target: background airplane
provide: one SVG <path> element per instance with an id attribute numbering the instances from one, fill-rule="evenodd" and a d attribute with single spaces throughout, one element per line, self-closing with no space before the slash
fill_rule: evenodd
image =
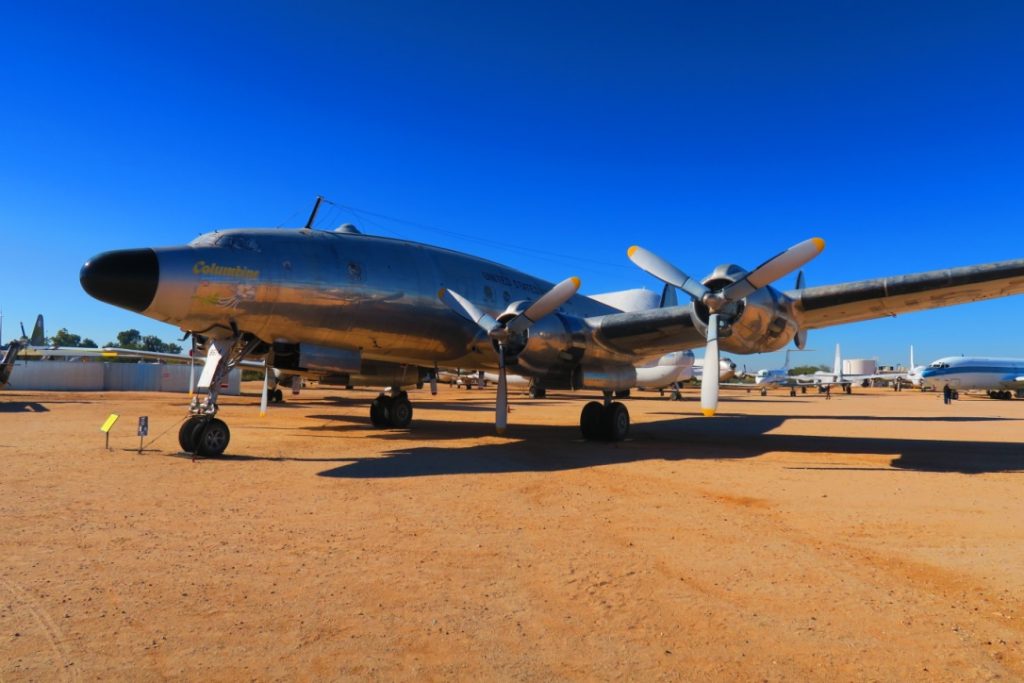
<path id="1" fill-rule="evenodd" d="M 992 398 L 1010 399 L 1024 389 L 1024 359 L 1017 358 L 969 357 L 942 357 L 921 370 L 921 382 L 924 387 L 940 391 L 946 384 L 956 391 L 977 390 L 987 391 Z"/>
<path id="2" fill-rule="evenodd" d="M 779 350 L 810 329 L 1018 293 L 1024 289 L 1024 259 L 783 292 L 769 285 L 813 259 L 825 245 L 818 237 L 803 241 L 750 271 L 729 263 L 718 267 L 707 277 L 697 281 L 646 248 L 630 247 L 628 257 L 643 270 L 690 295 L 688 304 L 627 313 L 578 293 L 579 280 L 572 277 L 554 285 L 513 269 L 465 254 L 417 243 L 350 232 L 327 232 L 307 229 L 248 229 L 206 233 L 185 246 L 105 252 L 89 260 L 79 272 L 83 289 L 96 298 L 211 338 L 203 379 L 211 388 L 205 399 L 194 398 L 178 438 L 184 450 L 208 454 L 223 453 L 231 436 L 226 424 L 216 417 L 218 379 L 242 359 L 256 355 L 281 370 L 310 368 L 353 374 L 369 361 L 393 368 L 448 366 L 499 371 L 494 420 L 499 433 L 507 426 L 507 371 L 542 379 L 547 387 L 601 390 L 606 400 L 589 402 L 581 411 L 580 428 L 586 439 L 622 440 L 629 432 L 629 412 L 613 395 L 636 384 L 636 367 L 671 352 L 705 346 L 705 363 L 718 366 L 721 349 L 744 354 Z M 406 393 L 398 385 L 372 402 L 370 409 L 372 423 L 408 427 L 413 409 Z M 701 387 L 701 409 L 708 416 L 717 411 L 719 376 L 705 373 Z"/>
<path id="3" fill-rule="evenodd" d="M 33 346 L 40 347 L 45 345 L 45 338 L 43 316 L 38 314 L 31 337 L 26 337 L 23 325 L 22 326 L 22 337 L 10 341 L 0 357 L 0 388 L 8 384 L 14 368 L 15 362 L 19 356 L 24 350 Z M 0 346 L 2 346 L 2 314 L 0 314 Z"/>

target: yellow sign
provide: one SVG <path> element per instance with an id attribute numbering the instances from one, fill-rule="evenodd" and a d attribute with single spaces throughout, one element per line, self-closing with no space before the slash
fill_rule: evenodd
<path id="1" fill-rule="evenodd" d="M 106 421 L 101 428 L 101 432 L 108 433 L 118 419 L 120 415 L 114 414 L 110 414 Z"/>

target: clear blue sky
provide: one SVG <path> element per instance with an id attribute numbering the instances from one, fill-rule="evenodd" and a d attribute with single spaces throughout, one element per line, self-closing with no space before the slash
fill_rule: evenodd
<path id="1" fill-rule="evenodd" d="M 79 288 L 78 269 L 89 256 L 108 249 L 179 244 L 213 228 L 302 224 L 316 194 L 405 223 L 334 208 L 317 225 L 328 229 L 350 220 L 366 231 L 467 250 L 553 280 L 579 274 L 586 293 L 657 284 L 626 261 L 625 249 L 634 242 L 659 252 L 698 277 L 722 261 L 751 266 L 812 234 L 826 238 L 827 251 L 806 269 L 810 285 L 1024 257 L 1024 6 L 1019 3 L 765 2 L 660 3 L 584 2 L 450 3 L 427 2 L 181 3 L 177 2 L 25 3 L 8 4 L 0 24 L 0 224 L 4 261 L 0 278 L 5 338 L 43 311 L 51 333 L 61 326 L 103 343 L 130 326 L 171 340 L 176 329 L 92 300 Z M 830 363 L 836 341 L 847 355 L 899 362 L 913 342 L 922 361 L 949 354 L 1024 355 L 1024 296 L 813 332 L 803 361 Z M 781 354 L 743 360 L 753 367 L 781 364 Z"/>

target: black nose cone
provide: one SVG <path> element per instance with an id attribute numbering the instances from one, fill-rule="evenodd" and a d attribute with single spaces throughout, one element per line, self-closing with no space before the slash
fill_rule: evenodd
<path id="1" fill-rule="evenodd" d="M 96 299 L 140 313 L 149 307 L 155 294 L 159 280 L 159 262 L 153 249 L 136 249 L 106 252 L 94 257 L 85 263 L 80 272 L 80 282 L 84 290 Z"/>

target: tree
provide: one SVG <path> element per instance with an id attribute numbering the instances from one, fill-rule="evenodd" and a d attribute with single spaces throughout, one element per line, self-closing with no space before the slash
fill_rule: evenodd
<path id="1" fill-rule="evenodd" d="M 111 342 L 106 345 L 126 349 L 141 350 L 175 354 L 181 353 L 182 349 L 179 345 L 172 343 L 166 343 L 154 335 L 150 335 L 142 336 L 138 330 L 134 329 L 128 329 L 117 334 L 117 343 Z"/>
<path id="2" fill-rule="evenodd" d="M 789 376 L 813 374 L 818 371 L 829 371 L 832 369 L 827 366 L 821 365 L 814 366 L 811 365 L 807 366 L 800 366 L 789 369 Z"/>
<path id="3" fill-rule="evenodd" d="M 88 338 L 83 339 L 79 335 L 71 333 L 66 328 L 62 328 L 49 339 L 52 345 L 63 347 L 90 348 L 96 348 L 97 346 L 95 342 Z"/>

